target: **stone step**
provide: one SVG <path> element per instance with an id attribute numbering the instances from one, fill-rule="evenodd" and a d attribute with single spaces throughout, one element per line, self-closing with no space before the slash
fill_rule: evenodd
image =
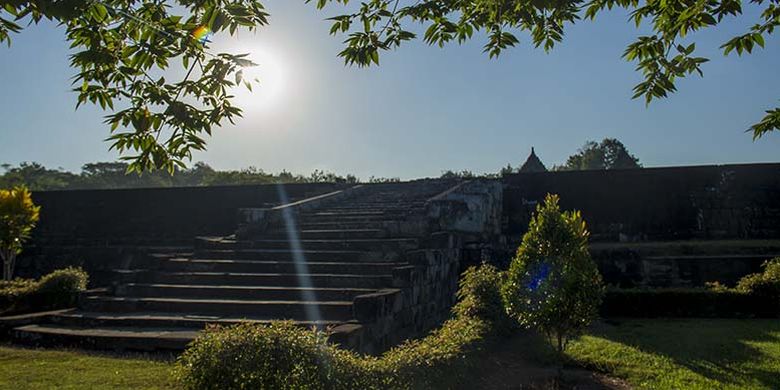
<path id="1" fill-rule="evenodd" d="M 419 212 L 424 210 L 424 207 L 417 204 L 403 204 L 381 205 L 377 204 L 371 205 L 353 205 L 347 204 L 340 207 L 338 206 L 324 207 L 319 209 L 304 211 L 299 215 L 380 215 L 405 214 L 414 211 Z"/>
<path id="2" fill-rule="evenodd" d="M 303 239 L 298 241 L 298 245 L 302 248 L 309 251 L 320 250 L 326 250 L 379 251 L 383 252 L 407 250 L 416 248 L 417 244 L 417 240 L 412 238 L 387 238 L 385 239 Z M 263 239 L 261 240 L 210 240 L 202 242 L 201 249 L 291 249 L 291 242 L 287 239 Z"/>
<path id="3" fill-rule="evenodd" d="M 173 272 L 206 272 L 261 273 L 295 273 L 299 271 L 299 265 L 294 262 L 261 261 L 220 259 L 176 259 L 163 260 L 159 266 L 161 270 Z M 408 264 L 399 262 L 306 262 L 306 269 L 311 273 L 344 274 L 354 274 L 358 275 L 373 274 L 391 274 L 393 268 Z"/>
<path id="4" fill-rule="evenodd" d="M 632 255 L 636 257 L 686 255 L 757 255 L 768 256 L 775 253 L 780 253 L 780 240 L 772 239 L 756 239 L 752 240 L 693 240 L 623 243 L 593 243 L 589 245 L 592 254 L 597 257 L 607 257 L 618 258 Z"/>
<path id="5" fill-rule="evenodd" d="M 769 259 L 780 256 L 780 254 L 777 253 L 773 254 L 732 254 L 710 255 L 675 255 L 651 256 L 643 257 L 643 259 L 651 261 L 666 261 L 670 260 L 675 261 L 692 261 L 697 262 L 720 261 L 729 261 L 733 260 L 746 261 L 753 261 L 762 262 Z"/>
<path id="6" fill-rule="evenodd" d="M 250 286 L 182 285 L 132 283 L 123 285 L 117 285 L 115 295 L 122 297 L 151 298 L 157 297 L 168 298 L 224 299 L 229 300 L 289 301 L 304 300 L 311 296 L 318 301 L 352 301 L 356 296 L 375 292 L 375 289 L 355 288 L 310 288 L 288 287 Z"/>
<path id="7" fill-rule="evenodd" d="M 337 215 L 327 216 L 303 216 L 296 221 L 296 226 L 303 224 L 314 223 L 321 223 L 328 222 L 332 223 L 349 222 L 371 222 L 379 224 L 389 222 L 402 222 L 407 220 L 413 216 L 410 214 L 408 215 L 384 215 L 362 216 L 341 216 Z"/>
<path id="8" fill-rule="evenodd" d="M 204 249 L 195 251 L 195 257 L 201 259 L 229 259 L 252 260 L 287 261 L 297 261 L 301 259 L 305 261 L 364 261 L 381 260 L 387 257 L 382 252 L 351 250 L 308 250 L 294 251 L 290 249 L 238 249 L 234 250 L 230 249 Z"/>
<path id="9" fill-rule="evenodd" d="M 339 228 L 337 229 L 305 229 L 298 231 L 299 239 L 359 239 L 384 238 L 388 236 L 386 230 L 375 228 Z M 282 229 L 269 229 L 264 235 L 264 237 L 273 238 L 287 238 L 288 234 L 286 230 Z"/>
<path id="10" fill-rule="evenodd" d="M 348 320 L 353 318 L 352 301 L 303 301 L 297 300 L 287 301 L 267 300 L 269 301 L 255 300 L 201 299 L 183 298 L 169 298 L 151 297 L 147 298 L 96 296 L 83 298 L 80 308 L 86 311 L 113 312 L 122 313 L 138 311 L 194 314 L 203 315 L 258 316 L 271 319 L 310 320 L 309 313 L 313 310 L 319 313 L 320 319 L 331 320 Z"/>
<path id="11" fill-rule="evenodd" d="M 77 346 L 81 348 L 115 350 L 138 350 L 145 351 L 164 350 L 179 351 L 185 349 L 186 345 L 196 337 L 199 330 L 190 328 L 172 328 L 168 327 L 152 328 L 122 327 L 70 327 L 53 324 L 38 324 L 19 327 L 14 329 L 13 334 L 15 341 L 29 345 L 42 346 Z"/>
<path id="12" fill-rule="evenodd" d="M 306 217 L 333 217 L 331 216 L 340 217 L 365 217 L 384 216 L 387 214 L 394 214 L 396 213 L 385 209 L 349 210 L 351 209 L 343 209 L 339 210 L 319 210 L 300 213 L 299 217 L 302 219 Z"/>
<path id="13" fill-rule="evenodd" d="M 423 211 L 425 206 L 424 202 L 411 202 L 409 203 L 388 203 L 384 204 L 378 203 L 350 204 L 329 206 L 316 210 L 319 212 L 356 212 L 365 211 L 363 212 L 380 211 L 384 212 L 391 211 Z"/>
<path id="14" fill-rule="evenodd" d="M 383 229 L 387 226 L 390 225 L 402 223 L 402 221 L 331 221 L 329 222 L 303 222 L 297 225 L 300 230 L 331 230 L 354 229 Z"/>
<path id="15" fill-rule="evenodd" d="M 103 327 L 138 327 L 142 328 L 155 327 L 180 327 L 198 329 L 203 329 L 208 324 L 231 325 L 244 322 L 249 322 L 263 324 L 273 321 L 273 319 L 258 317 L 206 315 L 195 315 L 183 313 L 153 312 L 132 312 L 122 313 L 100 312 L 91 312 L 74 310 L 69 312 L 53 315 L 48 318 L 48 322 L 54 324 L 62 326 Z M 343 321 L 327 321 L 323 320 L 315 321 L 299 320 L 294 323 L 308 328 L 315 327 L 325 328 L 343 323 Z"/>
<path id="16" fill-rule="evenodd" d="M 159 272 L 147 270 L 115 270 L 119 283 L 140 283 L 161 284 L 231 286 L 258 286 L 281 287 L 314 287 L 337 288 L 371 288 L 378 289 L 392 286 L 392 275 L 388 274 L 368 275 L 342 274 L 310 274 L 250 273 L 198 272 Z M 307 282 L 310 286 L 305 285 Z"/>

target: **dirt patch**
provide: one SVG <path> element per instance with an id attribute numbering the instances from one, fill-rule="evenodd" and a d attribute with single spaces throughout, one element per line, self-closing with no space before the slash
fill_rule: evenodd
<path id="1" fill-rule="evenodd" d="M 633 388 L 624 381 L 578 367 L 564 366 L 560 371 L 551 353 L 546 351 L 540 340 L 536 337 L 531 335 L 522 335 L 500 341 L 484 352 L 482 358 L 475 368 L 470 383 L 464 383 L 458 388 L 465 389 L 505 389 L 528 390 L 561 390 L 565 389 L 588 390 L 604 389 L 615 390 L 627 390 Z"/>

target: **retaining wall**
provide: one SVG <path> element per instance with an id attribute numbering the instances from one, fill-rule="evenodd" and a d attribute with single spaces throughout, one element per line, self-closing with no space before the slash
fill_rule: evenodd
<path id="1" fill-rule="evenodd" d="M 285 194 L 289 202 L 345 188 L 345 184 L 323 183 L 306 183 L 301 184 L 158 188 L 140 189 L 46 191 L 33 192 L 34 203 L 41 206 L 40 220 L 31 240 L 17 261 L 16 274 L 22 277 L 37 277 L 57 269 L 72 265 L 82 267 L 91 275 L 93 287 L 106 285 L 111 269 L 120 268 L 123 263 L 143 253 L 185 251 L 192 247 L 195 236 L 222 236 L 234 233 L 238 222 L 237 209 L 248 207 L 270 207 L 281 203 L 280 194 Z"/>
<path id="2" fill-rule="evenodd" d="M 559 194 L 562 209 L 580 209 L 595 241 L 640 241 L 689 239 L 764 238 L 780 238 L 780 164 L 745 164 L 741 165 L 702 166 L 592 171 L 521 173 L 508 175 L 503 178 L 504 190 L 504 232 L 510 235 L 518 235 L 526 230 L 534 207 L 549 193 Z"/>

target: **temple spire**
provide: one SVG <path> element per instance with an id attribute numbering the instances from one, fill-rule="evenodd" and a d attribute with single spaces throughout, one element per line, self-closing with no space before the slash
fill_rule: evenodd
<path id="1" fill-rule="evenodd" d="M 519 170 L 519 172 L 546 172 L 547 169 L 535 153 L 534 147 L 532 147 L 531 152 L 524 164 L 523 164 Z"/>

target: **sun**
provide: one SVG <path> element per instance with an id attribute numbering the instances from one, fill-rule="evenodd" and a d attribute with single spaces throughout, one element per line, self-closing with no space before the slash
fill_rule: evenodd
<path id="1" fill-rule="evenodd" d="M 286 98 L 288 89 L 288 74 L 289 68 L 285 63 L 284 58 L 277 53 L 267 48 L 254 48 L 238 49 L 235 53 L 247 53 L 250 60 L 258 65 L 242 69 L 243 79 L 252 83 L 252 91 L 248 90 L 244 85 L 235 86 L 231 92 L 235 97 L 236 101 L 246 114 L 279 109 Z"/>

